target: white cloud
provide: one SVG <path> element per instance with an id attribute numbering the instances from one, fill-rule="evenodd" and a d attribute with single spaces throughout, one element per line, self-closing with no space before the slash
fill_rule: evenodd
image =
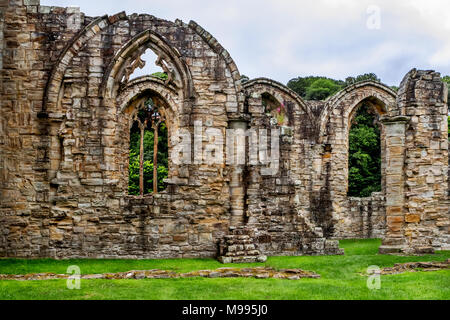
<path id="1" fill-rule="evenodd" d="M 123 10 L 130 14 L 134 12 L 151 14 L 160 18 L 172 20 L 179 17 L 184 21 L 194 20 L 214 35 L 231 54 L 243 74 L 253 77 L 264 76 L 286 83 L 291 77 L 310 75 L 322 75 L 343 79 L 347 76 L 368 72 L 374 72 L 387 84 L 398 84 L 406 72 L 412 68 L 435 69 L 445 74 L 450 74 L 450 0 L 321 0 L 309 1 L 287 0 L 230 0 L 226 2 L 214 0 L 155 0 L 151 1 L 139 0 L 130 0 L 126 2 L 117 0 L 76 0 L 64 1 L 41 0 L 42 5 L 57 5 L 62 6 L 77 5 L 88 15 L 113 14 Z M 377 30 L 370 30 L 365 26 L 368 16 L 366 10 L 369 5 L 379 6 L 381 13 L 381 28 Z"/>

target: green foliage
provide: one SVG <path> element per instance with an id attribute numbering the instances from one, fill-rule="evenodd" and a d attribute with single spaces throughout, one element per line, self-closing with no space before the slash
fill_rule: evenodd
<path id="1" fill-rule="evenodd" d="M 353 77 L 347 77 L 345 81 L 332 79 L 324 77 L 316 76 L 300 77 L 292 79 L 288 82 L 287 86 L 298 94 L 303 98 L 307 100 L 324 100 L 330 96 L 333 95 L 344 88 L 358 82 L 372 80 L 380 83 L 380 79 L 373 73 L 367 73 Z"/>
<path id="2" fill-rule="evenodd" d="M 329 79 L 318 79 L 312 83 L 306 90 L 306 97 L 305 95 L 306 100 L 323 100 L 339 91 L 341 87 L 336 81 Z"/>
<path id="3" fill-rule="evenodd" d="M 325 97 L 323 99 L 327 98 L 326 94 L 331 95 L 335 93 L 340 90 L 344 83 L 343 81 L 334 80 L 329 78 L 317 76 L 310 76 L 306 77 L 300 77 L 292 79 L 288 82 L 287 86 L 298 94 L 305 99 L 315 99 Z M 310 98 L 307 97 L 309 91 Z M 320 81 L 316 84 L 313 84 L 318 81 Z M 312 90 L 310 88 L 313 86 Z M 329 81 L 322 81 L 327 80 Z"/>
<path id="4" fill-rule="evenodd" d="M 375 116 L 370 113 L 370 106 L 363 104 L 357 111 L 349 135 L 349 184 L 348 195 L 356 197 L 366 197 L 370 196 L 372 192 L 376 192 L 381 191 L 381 162 L 380 139 L 380 131 L 378 127 L 374 125 Z"/>
<path id="5" fill-rule="evenodd" d="M 300 96 L 303 98 L 307 97 L 306 96 L 306 89 L 311 86 L 312 83 L 316 80 L 322 78 L 320 77 L 315 77 L 311 76 L 309 77 L 300 77 L 292 79 L 287 83 L 287 85 L 290 89 L 294 91 Z"/>
<path id="6" fill-rule="evenodd" d="M 359 75 L 356 77 L 347 77 L 345 80 L 345 82 L 344 87 L 345 87 L 349 86 L 358 82 L 367 81 L 372 80 L 370 81 L 380 82 L 380 79 L 373 73 L 365 73 L 367 74 Z"/>
<path id="7" fill-rule="evenodd" d="M 398 92 L 399 88 L 398 86 L 390 86 L 390 87 L 393 91 Z"/>
<path id="8" fill-rule="evenodd" d="M 162 80 L 166 80 L 168 79 L 168 75 L 166 73 L 160 72 L 156 72 L 150 75 L 157 78 L 158 78 Z"/>
<path id="9" fill-rule="evenodd" d="M 134 125 L 131 130 L 130 137 L 129 171 L 129 185 L 128 190 L 130 195 L 139 195 L 139 167 L 140 145 L 140 135 L 138 125 Z M 157 174 L 158 178 L 158 191 L 164 190 L 164 184 L 163 180 L 168 177 L 168 141 L 167 128 L 164 122 L 162 122 L 159 127 L 158 134 L 158 154 L 157 158 L 158 162 Z M 144 130 L 144 163 L 143 167 L 144 171 L 144 194 L 153 192 L 153 158 L 154 134 L 152 130 Z"/>

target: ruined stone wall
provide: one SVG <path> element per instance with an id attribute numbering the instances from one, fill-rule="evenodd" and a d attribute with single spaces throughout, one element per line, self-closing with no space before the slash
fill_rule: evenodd
<path id="1" fill-rule="evenodd" d="M 169 174 L 176 184 L 169 186 L 167 193 L 154 198 L 150 196 L 136 201 L 127 196 L 127 161 L 123 161 L 123 151 L 128 149 L 122 122 L 125 117 L 115 101 L 101 98 L 108 72 L 113 73 L 118 52 L 134 37 L 147 30 L 162 36 L 178 56 L 183 53 L 183 63 L 189 67 L 189 79 L 174 79 L 174 86 L 178 86 L 175 95 L 180 102 L 173 106 L 178 126 L 191 128 L 194 121 L 201 120 L 204 125 L 224 130 L 227 126 L 227 111 L 238 111 L 235 77 L 232 60 L 225 60 L 226 52 L 197 25 L 176 24 L 146 15 L 119 15 L 95 18 L 85 17 L 77 9 L 39 6 L 22 6 L 21 1 L 7 8 L 5 25 L 7 45 L 5 49 L 3 77 L 5 84 L 2 96 L 2 120 L 8 135 L 2 150 L 2 170 L 1 256 L 53 256 L 62 257 L 77 256 L 120 257 L 214 256 L 217 250 L 216 240 L 227 231 L 229 200 L 227 183 L 221 166 L 193 166 L 173 169 Z M 195 88 L 188 91 L 185 84 L 176 81 L 190 81 Z M 147 210 L 139 211 L 141 204 L 150 205 Z"/>
<path id="2" fill-rule="evenodd" d="M 23 6 L 21 1 L 10 1 L 3 13 L 4 20 L 3 27 L 4 44 L 2 55 L 2 92 L 0 119 L 3 132 L 1 139 L 0 179 L 2 235 L 0 239 L 2 255 L 11 255 L 28 256 L 43 245 L 48 245 L 46 238 L 49 232 L 48 225 L 42 218 L 42 213 L 49 209 L 49 199 L 46 191 L 46 153 L 44 147 L 48 140 L 47 131 L 41 125 L 38 115 L 42 107 L 47 76 L 52 66 L 51 60 L 56 58 L 68 33 L 64 33 L 50 45 L 50 39 L 58 27 L 52 14 L 46 15 L 43 20 L 37 17 L 36 1 L 26 1 L 31 6 Z"/>
<path id="3" fill-rule="evenodd" d="M 348 138 L 350 119 L 362 101 L 369 103 L 377 110 L 381 126 L 382 192 L 385 198 L 384 205 L 379 206 L 380 218 L 373 221 L 382 228 L 383 215 L 385 214 L 386 227 L 383 245 L 380 249 L 381 253 L 412 252 L 429 252 L 448 248 L 449 224 L 448 187 L 448 157 L 446 88 L 440 79 L 440 74 L 433 71 L 418 71 L 414 69 L 404 78 L 397 95 L 388 88 L 376 83 L 359 83 L 345 89 L 325 102 L 319 119 L 320 127 L 319 145 L 316 149 L 314 171 L 318 182 L 319 190 L 312 193 L 327 209 L 318 210 L 317 222 L 325 230 L 325 235 L 337 238 L 363 236 L 369 236 L 356 231 L 366 229 L 364 222 L 354 224 L 354 205 L 363 200 L 356 200 L 347 197 L 348 173 Z"/>
<path id="4" fill-rule="evenodd" d="M 249 119 L 248 111 L 244 109 L 244 93 L 240 86 L 238 70 L 229 55 L 211 35 L 195 23 L 171 22 L 146 15 L 87 17 L 76 8 L 44 7 L 33 1 L 24 5 L 18 1 L 8 6 L 5 15 L 5 60 L 2 77 L 6 84 L 2 93 L 2 122 L 8 134 L 2 149 L 1 255 L 21 257 L 207 257 L 216 255 L 218 241 L 227 233 L 234 214 L 241 214 L 240 224 L 245 222 L 247 190 L 240 167 L 231 165 L 194 163 L 178 165 L 170 162 L 167 191 L 142 197 L 127 196 L 130 110 L 133 106 L 127 103 L 147 91 L 157 94 L 166 102 L 167 125 L 170 133 L 183 128 L 193 135 L 199 122 L 203 126 L 201 144 L 206 145 L 211 138 L 205 133 L 205 129 L 216 129 L 224 134 L 230 123 Z M 297 219 L 296 207 L 292 206 L 294 186 L 289 176 L 290 163 L 296 163 L 300 144 L 291 145 L 292 138 L 282 142 L 282 169 L 279 175 L 264 181 L 263 193 L 272 204 L 268 214 L 276 219 L 260 226 L 276 233 L 262 252 L 325 253 L 325 240 L 312 224 L 298 229 L 291 224 Z M 170 78 L 167 82 L 146 78 L 127 81 L 134 63 L 147 47 L 152 49 L 163 61 Z M 331 241 L 327 246 L 337 252 Z M 308 204 L 302 201 L 300 207 L 307 208 Z M 267 123 L 254 125 L 265 127 Z M 314 239 L 315 246 L 308 245 Z"/>
<path id="5" fill-rule="evenodd" d="M 386 191 L 387 197 L 387 233 L 380 252 L 412 252 L 418 253 L 431 252 L 435 249 L 445 249 L 449 247 L 449 221 L 448 190 L 448 160 L 447 89 L 440 79 L 440 74 L 433 71 L 423 71 L 414 69 L 405 76 L 400 86 L 397 104 L 401 113 L 404 117 L 398 120 L 392 130 L 392 137 L 396 139 L 395 155 L 391 155 L 392 170 L 396 172 L 395 180 L 397 189 L 390 193 Z"/>
<path id="6" fill-rule="evenodd" d="M 344 223 L 347 227 L 342 229 L 345 231 L 339 234 L 339 238 L 347 238 L 351 239 L 358 238 L 384 238 L 384 235 L 386 227 L 386 216 L 384 204 L 385 200 L 382 193 L 374 193 L 369 197 L 363 198 L 353 197 L 349 197 L 348 202 L 348 206 L 349 210 L 347 215 L 344 218 Z"/>
<path id="7" fill-rule="evenodd" d="M 280 153 L 279 168 L 275 175 L 265 175 L 261 172 L 264 165 L 260 164 L 250 165 L 247 174 L 247 225 L 257 229 L 257 242 L 264 253 L 274 255 L 312 254 L 327 251 L 322 229 L 312 222 L 312 214 L 310 208 L 310 196 L 311 175 L 309 158 L 311 142 L 315 140 L 314 116 L 307 105 L 294 93 L 277 82 L 267 79 L 256 79 L 244 84 L 247 98 L 248 112 L 250 116 L 249 128 L 257 131 L 268 128 L 280 130 Z M 274 98 L 279 105 L 285 105 L 287 121 L 281 128 L 274 124 L 274 119 L 261 99 L 264 94 L 268 94 Z"/>
<path id="8" fill-rule="evenodd" d="M 441 248 L 448 244 L 448 144 L 446 138 L 444 87 L 436 74 L 419 71 L 408 75 L 398 95 L 382 84 L 367 82 L 351 86 L 324 102 L 306 103 L 287 87 L 268 79 L 256 79 L 241 85 L 239 71 L 229 54 L 214 37 L 194 22 L 167 21 L 145 14 L 87 17 L 77 8 L 41 7 L 38 0 L 11 0 L 0 4 L 0 47 L 2 51 L 0 121 L 0 257 L 119 257 L 123 258 L 210 257 L 217 255 L 219 241 L 238 228 L 250 228 L 262 255 L 338 254 L 337 242 L 326 238 L 382 236 L 384 214 L 387 222 L 385 248 L 409 249 L 414 246 Z M 158 97 L 171 137 L 179 129 L 191 137 L 200 136 L 187 163 L 177 163 L 170 157 L 177 141 L 169 140 L 169 175 L 165 192 L 141 197 L 128 196 L 129 129 L 136 102 L 148 95 Z M 383 192 L 370 199 L 348 199 L 348 131 L 352 116 L 362 101 L 371 103 L 378 111 L 382 124 Z M 262 175 L 263 164 L 204 163 L 195 156 L 208 157 L 203 148 L 216 142 L 208 132 L 219 132 L 225 137 L 230 128 L 274 131 L 281 130 L 279 169 L 272 175 Z M 149 76 L 130 80 L 130 76 L 146 48 L 155 51 L 160 65 L 170 78 L 166 82 Z M 264 105 L 266 93 L 285 106 L 288 121 L 282 125 L 273 122 Z M 242 155 L 249 160 L 252 143 L 247 143 Z"/>

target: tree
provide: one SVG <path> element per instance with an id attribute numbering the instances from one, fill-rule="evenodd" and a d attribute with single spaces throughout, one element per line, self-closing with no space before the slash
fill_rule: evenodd
<path id="1" fill-rule="evenodd" d="M 334 81 L 330 79 L 318 79 L 311 84 L 306 90 L 306 100 L 324 100 L 330 96 L 331 96 L 340 90 L 341 86 Z"/>
<path id="2" fill-rule="evenodd" d="M 375 73 L 367 73 L 353 77 L 347 77 L 345 81 L 332 79 L 330 78 L 317 76 L 299 77 L 290 80 L 287 84 L 287 86 L 298 94 L 298 95 L 307 100 L 324 100 L 330 96 L 335 94 L 339 91 L 346 87 L 359 82 L 371 80 L 371 81 L 380 82 L 380 80 Z"/>
<path id="3" fill-rule="evenodd" d="M 140 145 L 140 138 L 139 129 L 136 125 L 131 128 L 130 139 L 129 168 L 129 194 L 135 195 L 139 195 L 139 167 Z M 158 131 L 157 175 L 158 185 L 158 191 L 164 190 L 164 181 L 168 176 L 168 138 L 166 125 L 163 121 L 159 126 Z M 143 165 L 144 173 L 144 192 L 145 194 L 153 192 L 153 159 L 154 135 L 151 130 L 145 130 L 144 135 L 144 161 Z"/>
<path id="4" fill-rule="evenodd" d="M 150 75 L 152 76 L 163 80 L 167 80 L 168 79 L 168 75 L 166 73 L 160 72 L 156 72 L 152 74 Z"/>
<path id="5" fill-rule="evenodd" d="M 376 192 L 381 191 L 381 165 L 380 130 L 374 123 L 376 118 L 374 112 L 370 106 L 366 104 L 362 104 L 357 111 L 349 135 L 349 176 L 348 180 L 349 184 L 348 195 L 356 197 L 366 197 L 370 196 L 372 192 Z"/>
<path id="6" fill-rule="evenodd" d="M 306 96 L 306 91 L 308 87 L 310 87 L 313 82 L 319 79 L 325 79 L 324 77 L 320 77 L 310 76 L 308 77 L 300 77 L 292 79 L 287 83 L 287 86 L 294 91 L 300 96 L 303 98 L 307 97 Z"/>
<path id="7" fill-rule="evenodd" d="M 343 81 L 331 79 L 330 78 L 315 76 L 309 76 L 307 77 L 298 77 L 290 80 L 287 85 L 290 89 L 296 92 L 300 96 L 305 99 L 310 100 L 318 100 L 325 99 L 329 96 L 339 91 L 342 87 L 344 83 Z"/>
<path id="8" fill-rule="evenodd" d="M 347 77 L 345 80 L 345 82 L 344 87 L 345 87 L 349 86 L 358 82 L 367 81 L 372 80 L 370 81 L 380 82 L 380 80 L 375 73 L 367 73 L 365 74 L 359 75 L 356 77 Z"/>

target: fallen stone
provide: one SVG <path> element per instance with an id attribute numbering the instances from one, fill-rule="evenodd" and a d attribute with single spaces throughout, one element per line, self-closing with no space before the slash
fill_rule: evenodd
<path id="1" fill-rule="evenodd" d="M 316 273 L 299 269 L 282 269 L 278 271 L 270 267 L 240 268 L 229 268 L 221 268 L 213 270 L 206 270 L 194 271 L 186 273 L 178 273 L 171 271 L 155 269 L 149 270 L 134 270 L 125 272 L 81 275 L 81 279 L 104 279 L 108 280 L 129 279 L 156 279 L 179 278 L 201 277 L 208 278 L 239 278 L 237 277 L 250 278 L 265 279 L 269 278 L 297 280 L 303 278 L 318 278 L 321 276 Z M 43 273 L 37 273 L 33 274 L 20 275 L 4 274 L 0 274 L 0 280 L 12 280 L 23 281 L 40 280 L 67 279 L 70 275 L 65 274 Z"/>

